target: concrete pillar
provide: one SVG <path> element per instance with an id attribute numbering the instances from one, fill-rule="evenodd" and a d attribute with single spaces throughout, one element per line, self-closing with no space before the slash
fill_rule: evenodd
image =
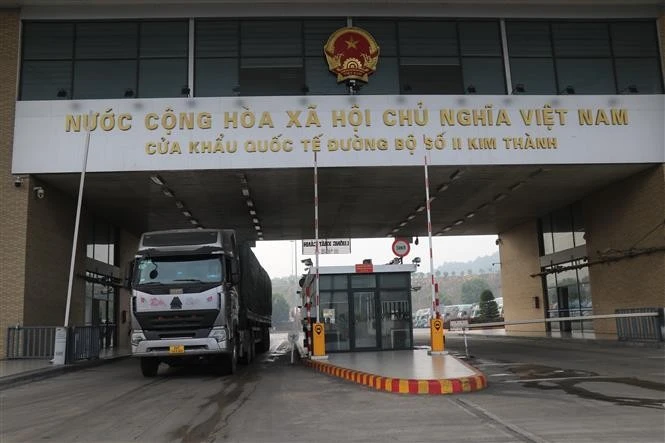
<path id="1" fill-rule="evenodd" d="M 613 314 L 618 308 L 663 307 L 665 301 L 665 167 L 661 164 L 627 179 L 613 184 L 588 196 L 583 200 L 587 242 L 587 253 L 591 262 L 608 257 L 619 258 L 615 261 L 593 265 L 589 267 L 594 314 Z M 616 320 L 595 320 L 593 329 L 598 337 L 616 338 Z M 630 257 L 637 252 L 642 254 Z"/>
<path id="2" fill-rule="evenodd" d="M 0 199 L 3 217 L 0 226 L 0 358 L 5 358 L 6 333 L 7 327 L 23 323 L 23 299 L 25 279 L 25 250 L 28 208 L 28 201 L 30 185 L 26 178 L 21 187 L 16 187 L 11 172 L 14 121 L 16 97 L 17 71 L 19 56 L 19 42 L 20 22 L 18 9 L 0 9 L 0 86 L 0 142 Z"/>
<path id="3" fill-rule="evenodd" d="M 539 249 L 537 219 L 533 219 L 499 234 L 499 246 L 501 266 L 501 281 L 504 304 L 505 321 L 544 319 L 545 308 L 543 300 L 542 278 L 530 276 L 540 272 L 539 263 Z M 512 335 L 529 335 L 536 336 L 545 334 L 545 323 L 506 326 L 506 331 Z M 535 297 L 539 300 L 536 308 Z"/>

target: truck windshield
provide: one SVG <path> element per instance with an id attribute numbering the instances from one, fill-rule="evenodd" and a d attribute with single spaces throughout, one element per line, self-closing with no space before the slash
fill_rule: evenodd
<path id="1" fill-rule="evenodd" d="M 222 279 L 222 266 L 220 257 L 203 256 L 195 257 L 173 256 L 155 257 L 148 257 L 137 260 L 134 285 L 159 284 L 169 285 L 174 284 L 199 283 L 221 283 Z"/>

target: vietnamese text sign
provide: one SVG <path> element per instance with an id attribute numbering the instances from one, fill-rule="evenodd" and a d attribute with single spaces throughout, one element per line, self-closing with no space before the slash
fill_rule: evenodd
<path id="1" fill-rule="evenodd" d="M 88 167 L 89 172 L 261 168 L 300 168 L 313 166 L 313 152 L 318 152 L 319 167 L 380 166 L 421 166 L 426 152 L 432 165 L 483 165 L 621 163 L 662 163 L 665 159 L 665 142 L 662 130 L 665 102 L 661 95 L 491 96 L 366 96 L 242 97 L 44 101 L 18 101 L 16 111 L 12 173 L 42 173 L 75 172 L 80 171 L 86 128 L 92 131 Z"/>
<path id="2" fill-rule="evenodd" d="M 351 254 L 351 239 L 319 239 L 319 254 Z M 302 240 L 302 255 L 316 255 L 316 243 L 314 239 L 309 240 Z"/>

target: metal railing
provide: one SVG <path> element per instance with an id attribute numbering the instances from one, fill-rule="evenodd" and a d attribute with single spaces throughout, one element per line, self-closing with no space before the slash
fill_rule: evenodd
<path id="1" fill-rule="evenodd" d="M 632 309 L 618 309 L 614 312 L 619 315 L 623 314 L 646 313 L 652 314 L 651 316 L 639 317 L 616 317 L 617 336 L 620 341 L 663 341 L 663 325 L 664 321 L 662 308 L 634 308 Z"/>
<path id="2" fill-rule="evenodd" d="M 6 354 L 6 359 L 52 359 L 54 355 L 54 350 L 56 330 L 55 326 L 38 327 L 34 326 L 18 326 L 8 328 Z M 95 326 L 75 326 L 68 329 L 67 336 L 67 354 L 66 359 L 67 363 L 88 359 L 98 359 L 101 351 L 115 347 L 115 323 Z"/>
<path id="3" fill-rule="evenodd" d="M 34 326 L 28 327 L 22 326 L 8 327 L 7 335 L 6 358 L 11 359 L 53 359 L 54 351 L 55 335 L 56 327 L 50 326 Z"/>

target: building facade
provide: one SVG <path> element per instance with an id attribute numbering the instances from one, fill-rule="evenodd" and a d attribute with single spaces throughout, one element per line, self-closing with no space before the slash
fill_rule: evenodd
<path id="1" fill-rule="evenodd" d="M 168 104 L 177 102 L 195 111 L 173 121 L 174 130 L 192 127 L 200 135 L 207 129 L 204 108 L 247 98 L 252 107 L 265 101 L 274 109 L 303 97 L 320 97 L 324 105 L 354 93 L 363 105 L 430 95 L 480 106 L 486 96 L 495 100 L 514 99 L 519 106 L 541 106 L 548 100 L 565 100 L 589 111 L 574 114 L 589 130 L 564 128 L 579 147 L 589 145 L 596 164 L 639 164 L 639 171 L 600 185 L 571 202 L 565 199 L 496 232 L 500 248 L 505 320 L 612 314 L 619 308 L 662 307 L 665 294 L 665 135 L 662 124 L 664 114 L 665 14 L 659 2 L 588 2 L 576 9 L 563 2 L 544 0 L 528 7 L 510 1 L 473 5 L 457 2 L 449 9 L 434 1 L 421 4 L 364 2 L 333 8 L 320 2 L 294 2 L 283 9 L 266 2 L 208 2 L 204 4 L 144 2 L 116 7 L 123 2 L 94 2 L 83 8 L 63 2 L 30 2 L 32 6 L 0 6 L 0 134 L 0 199 L 4 222 L 0 226 L 0 356 L 4 357 L 7 329 L 16 326 L 50 326 L 63 325 L 77 206 L 77 189 L 68 182 L 55 187 L 58 175 L 78 172 L 81 158 L 71 150 L 81 139 L 65 138 L 86 128 L 87 112 L 98 112 L 94 123 L 104 132 L 105 158 L 92 158 L 90 174 L 108 174 L 109 180 L 122 181 L 137 171 L 178 169 L 167 162 L 149 164 L 125 154 L 131 126 L 169 125 Z M 122 283 L 126 265 L 132 258 L 140 233 L 113 213 L 132 211 L 132 190 L 95 201 L 83 201 L 71 293 L 70 325 L 114 325 L 117 344 L 127 345 L 129 297 Z M 348 83 L 335 81 L 322 51 L 330 35 L 347 25 L 368 30 L 380 48 L 379 66 L 359 91 L 350 91 Z M 598 336 L 616 338 L 614 319 L 509 326 L 514 334 L 541 334 L 556 331 L 592 331 Z M 469 113 L 455 116 L 458 126 L 486 126 L 482 116 Z M 389 128 L 415 117 L 385 111 L 382 122 Z M 142 141 L 144 158 L 153 159 L 166 145 Z M 292 115 L 284 127 L 317 125 L 317 120 Z M 598 113 L 595 108 L 624 100 L 631 117 L 618 106 L 616 112 Z M 223 169 L 230 166 L 193 161 L 186 170 Z M 280 161 L 259 165 L 252 160 L 230 168 L 280 168 Z M 458 162 L 463 168 L 507 162 L 503 157 L 489 157 L 476 164 Z M 571 161 L 563 156 L 533 163 L 541 168 Z M 227 128 L 244 126 L 242 112 L 226 119 Z M 337 131 L 339 119 L 330 128 L 319 122 L 318 132 Z M 557 144 L 545 136 L 532 143 Z M 564 126 L 564 115 L 549 113 Z M 263 126 L 274 124 L 264 113 Z"/>

